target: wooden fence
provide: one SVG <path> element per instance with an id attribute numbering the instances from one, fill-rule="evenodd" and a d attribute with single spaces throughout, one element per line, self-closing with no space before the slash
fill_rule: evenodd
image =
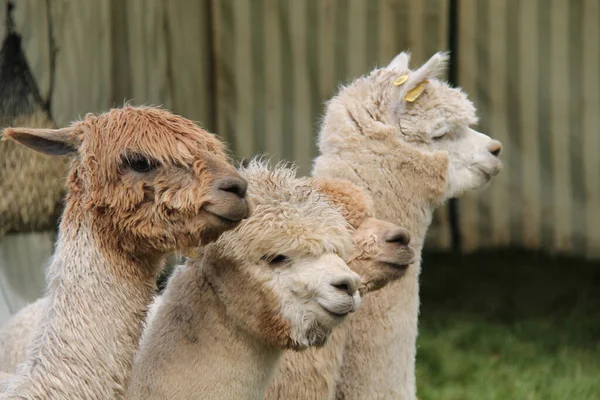
<path id="1" fill-rule="evenodd" d="M 137 104 L 161 104 L 220 134 L 239 158 L 261 153 L 297 162 L 301 173 L 309 173 L 311 160 L 316 155 L 315 138 L 324 103 L 339 85 L 390 61 L 401 50 L 410 49 L 416 66 L 436 51 L 448 49 L 450 0 L 193 0 L 16 0 L 16 28 L 23 37 L 23 47 L 43 95 L 50 96 L 53 119 L 61 126 L 90 112 L 100 112 L 128 101 Z M 487 191 L 467 196 L 460 201 L 460 228 L 465 250 L 511 246 L 600 257 L 600 84 L 598 76 L 600 69 L 600 12 L 597 0 L 462 0 L 457 3 L 457 79 L 477 105 L 481 115 L 481 130 L 504 142 L 506 168 Z M 427 243 L 429 247 L 450 248 L 447 208 L 439 209 Z M 2 256 L 16 245 L 2 238 L 0 253 L 0 271 L 6 279 L 7 269 L 24 271 L 18 256 Z M 24 301 L 38 296 L 42 280 L 31 278 L 34 293 L 17 289 Z M 39 251 L 46 256 L 51 250 L 48 237 Z M 49 31 L 57 49 L 54 63 Z M 28 282 L 13 276 L 12 282 Z"/>

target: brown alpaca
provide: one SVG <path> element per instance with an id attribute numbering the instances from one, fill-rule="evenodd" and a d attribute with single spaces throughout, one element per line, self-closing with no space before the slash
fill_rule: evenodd
<path id="1" fill-rule="evenodd" d="M 26 362 L 20 365 L 16 376 L 9 381 L 1 398 L 105 399 L 123 396 L 141 333 L 144 317 L 155 290 L 155 282 L 166 253 L 212 242 L 223 232 L 233 228 L 250 213 L 245 197 L 246 183 L 229 163 L 221 142 L 188 120 L 157 108 L 125 107 L 96 116 L 90 115 L 66 128 L 58 129 L 8 128 L 3 136 L 50 155 L 74 155 L 67 183 L 68 192 L 55 252 L 48 273 L 47 305 L 28 350 Z"/>
<path id="2" fill-rule="evenodd" d="M 342 259 L 352 249 L 351 228 L 340 213 L 313 188 L 309 179 L 296 178 L 292 170 L 280 167 L 272 171 L 260 163 L 253 162 L 240 172 L 249 182 L 249 196 L 255 206 L 255 213 L 235 229 L 222 235 L 216 243 L 206 246 L 195 259 L 177 269 L 169 281 L 158 310 L 152 314 L 137 356 L 128 393 L 129 399 L 262 399 L 284 349 L 299 349 L 323 345 L 333 328 L 360 304 L 358 275 L 350 271 Z"/>
<path id="3" fill-rule="evenodd" d="M 347 220 L 356 230 L 353 235 L 354 251 L 348 263 L 349 267 L 361 276 L 360 294 L 370 296 L 369 292 L 380 289 L 403 276 L 408 265 L 413 262 L 414 252 L 408 245 L 410 238 L 407 230 L 386 221 L 379 220 L 373 217 L 373 202 L 369 195 L 362 189 L 346 181 L 321 178 L 313 179 L 320 191 L 326 195 L 329 201 L 338 206 Z M 342 361 L 344 346 L 350 327 L 349 320 L 333 331 L 328 342 L 322 348 L 312 349 L 301 352 L 286 352 L 281 360 L 273 382 L 267 392 L 266 399 L 326 399 L 334 397 L 336 381 L 339 377 L 339 367 Z"/>

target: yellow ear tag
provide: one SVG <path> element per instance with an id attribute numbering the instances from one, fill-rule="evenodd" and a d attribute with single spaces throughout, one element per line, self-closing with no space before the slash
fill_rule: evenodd
<path id="1" fill-rule="evenodd" d="M 399 77 L 392 83 L 396 86 L 399 86 L 405 83 L 408 79 L 408 75 L 403 75 Z"/>
<path id="2" fill-rule="evenodd" d="M 405 99 L 408 102 L 413 102 L 421 95 L 425 88 L 425 85 L 429 82 L 426 80 L 424 80 L 406 94 Z"/>

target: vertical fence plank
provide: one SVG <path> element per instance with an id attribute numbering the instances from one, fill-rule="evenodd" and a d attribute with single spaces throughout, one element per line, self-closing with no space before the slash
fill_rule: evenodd
<path id="1" fill-rule="evenodd" d="M 253 113 L 262 111 L 260 110 L 254 110 L 252 106 L 253 102 L 252 83 L 253 75 L 251 37 L 251 29 L 250 10 L 251 6 L 250 2 L 243 1 L 241 2 L 235 2 L 232 8 L 233 16 L 233 22 L 235 29 L 233 41 L 234 49 L 234 56 L 232 68 L 235 88 L 236 103 L 238 106 L 234 121 L 236 140 L 236 152 L 239 157 L 251 157 L 255 154 L 253 123 Z"/>
<path id="2" fill-rule="evenodd" d="M 171 73 L 171 89 L 172 107 L 174 111 L 186 117 L 199 122 L 209 130 L 214 131 L 215 123 L 212 119 L 213 115 L 211 85 L 211 57 L 213 56 L 210 52 L 210 20 L 212 16 L 208 15 L 208 0 L 190 2 L 183 0 L 171 0 L 165 2 L 166 9 L 167 31 L 166 37 L 169 59 L 168 69 Z"/>
<path id="3" fill-rule="evenodd" d="M 408 46 L 411 50 L 412 55 L 411 59 L 415 65 L 420 65 L 426 61 L 426 57 L 428 56 L 425 51 L 426 47 L 425 46 L 426 42 L 428 25 L 426 25 L 426 11 L 427 1 L 411 1 L 406 4 L 409 13 L 408 24 L 408 37 L 406 38 L 408 42 Z"/>
<path id="4" fill-rule="evenodd" d="M 172 108 L 172 103 L 170 85 L 172 74 L 169 64 L 169 54 L 167 44 L 167 19 L 164 2 L 160 0 L 132 0 L 127 2 L 127 15 L 129 50 L 129 57 L 132 97 L 135 104 L 161 105 L 167 108 Z"/>
<path id="5" fill-rule="evenodd" d="M 506 47 L 506 20 L 507 16 L 506 1 L 489 1 L 488 6 L 490 29 L 488 46 L 489 50 L 487 54 L 489 58 L 488 64 L 490 69 L 488 80 L 485 84 L 489 89 L 489 121 L 492 129 L 486 133 L 503 143 L 506 152 L 511 152 L 511 145 L 507 131 L 507 111 L 506 106 L 507 88 L 506 59 L 508 55 Z M 490 189 L 490 199 L 492 233 L 492 244 L 498 246 L 507 246 L 510 241 L 510 217 L 508 204 L 510 204 L 510 165 L 505 165 L 505 169 L 494 181 Z"/>
<path id="6" fill-rule="evenodd" d="M 550 88 L 550 107 L 551 113 L 550 134 L 552 138 L 552 147 L 551 154 L 554 173 L 553 197 L 554 203 L 554 212 L 552 217 L 554 226 L 554 249 L 559 252 L 566 251 L 571 248 L 572 223 L 571 218 L 571 190 L 569 152 L 569 89 L 568 14 L 568 3 L 563 0 L 553 0 L 550 4 L 550 41 L 551 61 L 550 70 L 551 78 L 549 82 Z"/>
<path id="7" fill-rule="evenodd" d="M 523 115 L 520 132 L 522 147 L 522 180 L 523 195 L 521 199 L 523 236 L 523 246 L 531 248 L 537 248 L 541 245 L 540 230 L 541 218 L 540 197 L 540 167 L 538 125 L 538 78 L 538 28 L 537 18 L 538 0 L 533 0 L 521 3 L 518 21 L 521 34 L 520 38 L 521 44 L 519 51 L 520 87 L 519 95 L 520 99 L 519 105 Z"/>
<path id="8" fill-rule="evenodd" d="M 600 4 L 595 0 L 584 0 L 583 7 L 583 61 L 582 65 L 583 87 L 583 145 L 584 175 L 586 194 L 585 202 L 586 214 L 586 240 L 587 244 L 586 253 L 589 257 L 600 258 L 600 158 L 599 154 L 600 148 L 600 82 L 599 78 L 600 64 L 599 50 L 600 42 L 599 38 Z"/>
<path id="9" fill-rule="evenodd" d="M 265 0 L 265 32 L 266 54 L 267 62 L 265 63 L 266 79 L 266 152 L 276 160 L 280 159 L 282 155 L 282 118 L 283 114 L 282 107 L 282 90 L 284 71 L 282 70 L 281 53 L 281 42 L 280 33 L 278 29 L 277 6 L 278 0 Z"/>
<path id="10" fill-rule="evenodd" d="M 56 45 L 59 50 L 56 61 L 55 82 L 55 88 L 52 97 L 52 110 L 55 121 L 59 125 L 64 125 L 77 118 L 82 117 L 88 112 L 103 112 L 112 104 L 111 79 L 110 3 L 106 1 L 88 2 L 77 2 L 53 1 L 52 22 L 55 35 Z"/>
<path id="11" fill-rule="evenodd" d="M 462 87 L 468 94 L 477 107 L 479 104 L 477 97 L 477 68 L 478 64 L 477 55 L 477 33 L 476 29 L 477 9 L 477 0 L 462 0 L 458 11 L 459 19 L 458 45 L 460 49 L 458 61 L 458 85 Z M 460 223 L 461 227 L 463 250 L 468 251 L 476 249 L 479 243 L 479 234 L 478 229 L 479 223 L 478 200 L 477 194 L 468 193 L 460 199 Z"/>
<path id="12" fill-rule="evenodd" d="M 394 19 L 394 3 L 390 0 L 380 0 L 379 11 L 379 44 L 378 42 L 379 50 L 379 65 L 386 65 L 402 50 L 410 50 L 408 49 L 401 49 L 397 48 L 395 34 L 396 30 L 395 25 L 399 22 Z"/>
<path id="13" fill-rule="evenodd" d="M 367 34 L 366 29 L 367 25 L 366 21 L 367 13 L 367 2 L 360 0 L 351 0 L 348 4 L 349 11 L 348 36 L 349 38 L 347 51 L 348 77 L 354 79 L 362 75 L 369 70 L 366 61 L 366 54 L 367 44 L 366 46 Z M 373 63 L 377 60 L 370 60 Z"/>
<path id="14" fill-rule="evenodd" d="M 312 156 L 312 143 L 314 139 L 313 117 L 310 102 L 310 90 L 309 86 L 317 83 L 310 80 L 308 73 L 308 64 L 306 48 L 307 29 L 311 28 L 307 25 L 306 1 L 295 1 L 290 3 L 289 12 L 289 25 L 292 49 L 292 54 L 293 71 L 291 84 L 293 88 L 294 108 L 290 113 L 293 119 L 293 136 L 294 160 L 297 164 L 299 175 L 307 175 L 310 171 Z"/>

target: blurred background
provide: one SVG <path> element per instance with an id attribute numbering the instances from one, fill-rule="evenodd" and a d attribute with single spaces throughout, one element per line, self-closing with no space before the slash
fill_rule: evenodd
<path id="1" fill-rule="evenodd" d="M 421 280 L 421 317 L 417 366 L 420 399 L 600 399 L 600 1 L 594 0 L 64 0 L 17 0 L 0 4 L 0 36 L 4 39 L 0 56 L 0 121 L 1 125 L 63 126 L 89 112 L 102 112 L 125 103 L 161 105 L 197 122 L 226 140 L 237 160 L 260 153 L 297 162 L 301 174 L 308 174 L 317 151 L 315 139 L 326 100 L 343 84 L 386 64 L 400 51 L 411 50 L 413 67 L 417 67 L 438 50 L 452 50 L 448 81 L 465 89 L 477 107 L 481 118 L 479 130 L 503 142 L 505 168 L 488 189 L 457 200 L 438 210 L 428 236 Z M 15 312 L 44 293 L 45 267 L 51 254 L 64 190 L 62 185 L 67 164 L 1 142 L 0 157 L 0 326 Z"/>

